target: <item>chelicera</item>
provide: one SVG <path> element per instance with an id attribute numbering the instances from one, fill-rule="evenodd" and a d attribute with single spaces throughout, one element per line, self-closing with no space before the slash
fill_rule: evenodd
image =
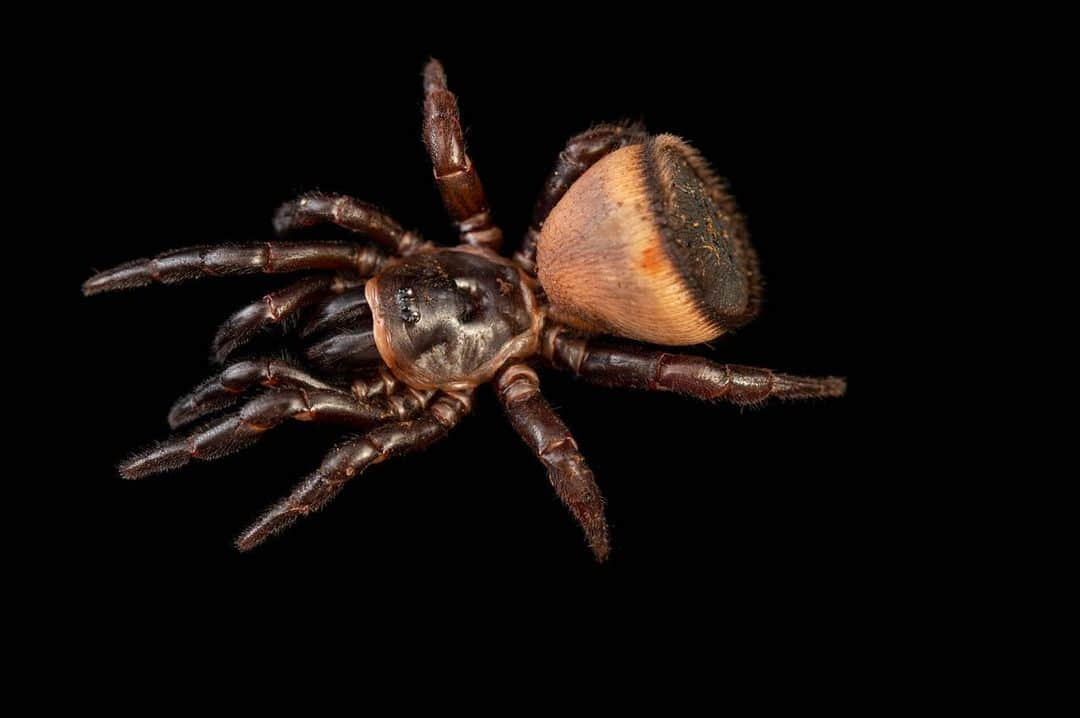
<path id="1" fill-rule="evenodd" d="M 649 135 L 637 125 L 604 124 L 573 137 L 559 156 L 537 202 L 534 221 L 514 258 L 501 257 L 502 231 L 494 224 L 477 171 L 466 153 L 455 96 L 448 90 L 442 65 L 433 60 L 424 68 L 424 137 L 445 207 L 460 233 L 458 247 L 435 246 L 370 205 L 345 196 L 312 193 L 283 205 L 273 221 L 279 235 L 327 223 L 362 236 L 364 242 L 287 242 L 186 248 L 127 263 L 91 277 L 82 287 L 86 294 L 213 275 L 319 271 L 240 310 L 222 325 L 212 345 L 221 363 L 261 328 L 293 318 L 306 347 L 304 362 L 254 358 L 233 363 L 177 402 L 168 416 L 174 430 L 222 412 L 240 401 L 250 389 L 264 390 L 235 410 L 140 453 L 119 466 L 123 477 L 134 479 L 237 451 L 288 419 L 335 423 L 367 432 L 333 449 L 315 471 L 239 536 L 235 545 L 245 551 L 330 501 L 350 479 L 387 458 L 424 448 L 439 440 L 469 413 L 474 391 L 490 382 L 515 429 L 546 467 L 553 488 L 582 527 L 595 557 L 602 562 L 611 550 L 600 491 L 569 430 L 541 394 L 535 366 L 547 365 L 603 385 L 675 392 L 694 398 L 752 405 L 770 398 L 795 399 L 842 396 L 846 384 L 839 378 L 806 378 L 714 361 L 639 344 L 613 343 L 602 335 L 663 346 L 702 344 L 754 318 L 762 297 L 758 266 L 743 221 L 726 186 L 686 142 L 671 135 Z"/>

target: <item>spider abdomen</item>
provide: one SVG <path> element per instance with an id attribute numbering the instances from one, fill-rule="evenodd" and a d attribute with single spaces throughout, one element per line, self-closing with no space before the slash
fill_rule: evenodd
<path id="1" fill-rule="evenodd" d="M 543 223 L 538 243 L 538 277 L 550 302 L 552 317 L 581 329 L 665 345 L 687 345 L 705 342 L 749 320 L 756 313 L 760 291 L 756 257 L 748 242 L 744 223 L 725 187 L 691 146 L 671 135 L 661 135 L 613 152 L 596 163 L 571 186 Z"/>

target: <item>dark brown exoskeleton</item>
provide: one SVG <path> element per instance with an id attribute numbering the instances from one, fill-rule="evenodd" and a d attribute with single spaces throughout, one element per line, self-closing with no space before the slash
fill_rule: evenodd
<path id="1" fill-rule="evenodd" d="M 323 270 L 237 311 L 219 330 L 212 347 L 221 362 L 261 328 L 298 316 L 307 366 L 273 358 L 235 362 L 176 403 L 168 417 L 173 429 L 227 409 L 255 387 L 266 389 L 238 409 L 132 457 L 119 468 L 125 478 L 138 478 L 238 450 L 287 419 L 326 421 L 368 432 L 332 450 L 320 468 L 237 538 L 237 547 L 247 551 L 299 517 L 321 508 L 355 475 L 390 456 L 423 448 L 442 437 L 470 411 L 473 390 L 490 381 L 517 432 L 545 465 L 553 487 L 582 527 L 598 561 L 611 550 L 600 491 L 570 432 L 541 395 L 534 363 L 543 362 L 599 384 L 676 392 L 701 399 L 754 405 L 770 397 L 793 399 L 842 396 L 843 379 L 798 377 L 640 346 L 593 339 L 600 334 L 665 346 L 702 344 L 754 318 L 762 296 L 757 261 L 741 217 L 725 185 L 687 143 L 670 135 L 650 136 L 634 125 L 600 125 L 571 139 L 543 188 L 531 228 L 513 261 L 499 255 L 502 233 L 494 224 L 477 172 L 465 150 L 456 102 L 439 62 L 432 60 L 425 69 L 424 136 L 444 203 L 461 236 L 457 248 L 436 247 L 369 205 L 345 196 L 312 194 L 285 204 L 274 218 L 278 233 L 329 223 L 364 236 L 370 243 L 301 242 L 188 248 L 128 263 L 94 276 L 83 285 L 86 294 L 209 275 Z"/>

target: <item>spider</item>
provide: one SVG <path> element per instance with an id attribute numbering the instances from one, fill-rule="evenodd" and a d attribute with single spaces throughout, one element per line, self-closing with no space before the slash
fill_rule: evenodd
<path id="1" fill-rule="evenodd" d="M 601 493 L 571 433 L 541 394 L 535 366 L 542 363 L 604 386 L 670 391 L 698 399 L 748 405 L 770 398 L 795 399 L 842 396 L 846 383 L 840 378 L 810 378 L 727 364 L 638 344 L 613 344 L 602 335 L 666 346 L 702 344 L 751 320 L 758 313 L 762 285 L 745 224 L 726 185 L 685 141 L 668 134 L 650 135 L 636 124 L 600 124 L 570 139 L 544 185 L 522 245 L 512 259 L 500 255 L 502 231 L 494 224 L 477 171 L 465 150 L 456 97 L 448 90 L 444 68 L 434 58 L 424 68 L 423 136 L 445 208 L 459 232 L 459 246 L 440 248 L 372 206 L 347 196 L 315 193 L 285 203 L 274 215 L 278 235 L 318 225 L 335 225 L 367 239 L 367 243 L 311 241 L 189 247 L 129 262 L 95 275 L 82 285 L 85 294 L 219 275 L 318 271 L 247 306 L 224 321 L 211 346 L 221 364 L 260 329 L 294 319 L 307 362 L 271 358 L 236 361 L 177 401 L 167 418 L 174 431 L 239 403 L 250 389 L 264 389 L 236 410 L 138 453 L 118 467 L 123 478 L 136 479 L 238 451 L 289 419 L 333 423 L 367 432 L 334 448 L 315 471 L 235 539 L 238 550 L 246 551 L 332 500 L 347 482 L 373 464 L 438 442 L 469 413 L 475 389 L 490 382 L 514 429 L 544 465 L 553 488 L 580 526 L 597 561 L 608 558 L 610 542 Z"/>

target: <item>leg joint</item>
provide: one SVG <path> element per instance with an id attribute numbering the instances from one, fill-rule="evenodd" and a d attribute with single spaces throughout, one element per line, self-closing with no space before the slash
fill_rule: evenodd
<path id="1" fill-rule="evenodd" d="M 539 380 L 535 372 L 525 364 L 516 364 L 505 369 L 496 380 L 496 388 L 503 403 L 510 406 L 526 401 L 539 393 Z"/>
<path id="2" fill-rule="evenodd" d="M 429 410 L 432 417 L 446 429 L 450 429 L 459 422 L 462 417 L 471 410 L 471 396 L 468 392 L 444 392 L 434 401 Z"/>
<path id="3" fill-rule="evenodd" d="M 663 389 L 668 388 L 666 378 L 666 374 L 665 370 L 669 361 L 677 356 L 664 352 L 659 352 L 655 357 L 655 362 L 652 373 L 649 379 L 647 389 L 652 390 Z"/>
<path id="4" fill-rule="evenodd" d="M 585 338 L 573 336 L 562 336 L 570 332 L 566 327 L 558 324 L 552 324 L 544 328 L 541 340 L 541 351 L 544 357 L 553 364 L 569 369 L 575 374 L 579 374 L 582 365 L 589 355 L 588 342 Z"/>
<path id="5" fill-rule="evenodd" d="M 552 439 L 540 448 L 538 455 L 542 460 L 546 460 L 552 453 L 557 453 L 565 447 L 569 447 L 575 453 L 579 451 L 576 442 L 570 434 L 565 434 Z"/>

